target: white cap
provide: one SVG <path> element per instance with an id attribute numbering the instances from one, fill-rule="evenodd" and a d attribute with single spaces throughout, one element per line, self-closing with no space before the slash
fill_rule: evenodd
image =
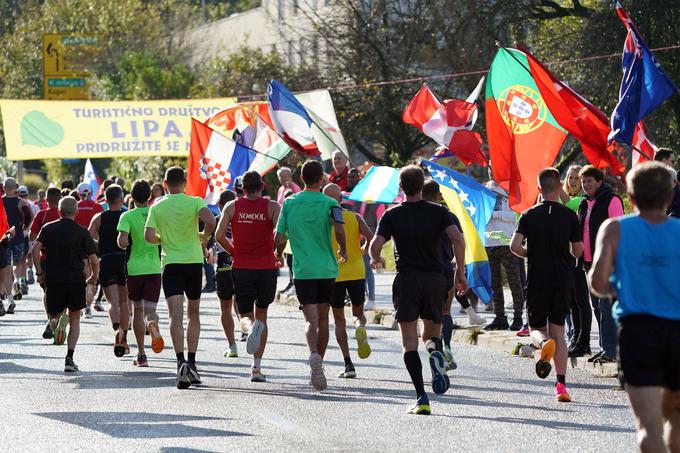
<path id="1" fill-rule="evenodd" d="M 29 193 L 28 187 L 24 185 L 20 185 L 17 190 L 17 193 L 21 195 L 28 195 Z"/>
<path id="2" fill-rule="evenodd" d="M 78 194 L 88 194 L 92 193 L 92 189 L 90 184 L 85 182 L 81 182 L 77 187 L 77 190 L 76 188 Z"/>

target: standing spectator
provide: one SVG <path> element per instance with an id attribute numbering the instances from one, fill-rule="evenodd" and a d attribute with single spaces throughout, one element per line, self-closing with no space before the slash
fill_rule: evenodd
<path id="1" fill-rule="evenodd" d="M 584 195 L 579 174 L 582 168 L 580 165 L 572 165 L 567 169 L 566 177 L 563 183 L 563 188 L 564 194 L 561 195 L 562 200 L 566 206 L 576 212 L 578 211 L 578 207 Z M 567 197 L 564 197 L 565 193 Z"/>
<path id="2" fill-rule="evenodd" d="M 279 180 L 280 186 L 277 192 L 277 202 L 282 206 L 286 196 L 286 195 L 291 190 L 293 195 L 301 191 L 301 188 L 294 182 L 293 182 L 291 169 L 287 167 L 281 167 L 277 172 L 278 182 Z"/>
<path id="3" fill-rule="evenodd" d="M 37 192 L 37 196 L 38 198 L 35 203 L 38 206 L 39 210 L 44 210 L 48 208 L 48 203 L 46 199 L 46 191 L 43 189 L 39 189 Z"/>
<path id="4" fill-rule="evenodd" d="M 675 174 L 673 192 L 673 198 L 671 204 L 667 209 L 667 215 L 676 217 L 680 217 L 680 185 L 677 178 L 677 171 Z M 673 155 L 670 149 L 661 148 L 654 154 L 654 160 L 662 163 L 673 169 L 674 167 Z"/>
<path id="5" fill-rule="evenodd" d="M 619 217 L 624 214 L 622 201 L 604 181 L 605 176 L 603 172 L 591 165 L 586 165 L 579 173 L 585 194 L 585 198 L 580 202 L 578 214 L 584 244 L 583 263 L 583 268 L 585 272 L 589 271 L 592 265 L 592 260 L 596 250 L 596 240 L 597 234 L 603 222 L 609 218 Z M 612 301 L 608 298 L 603 298 L 591 293 L 591 303 L 598 323 L 601 351 L 588 360 L 597 363 L 614 363 L 616 354 L 616 327 L 612 314 Z"/>
<path id="6" fill-rule="evenodd" d="M 337 150 L 332 153 L 332 160 L 333 170 L 329 176 L 329 182 L 337 184 L 341 189 L 343 191 L 347 191 L 348 183 L 348 176 L 349 170 L 348 165 L 348 159 L 342 151 Z"/>

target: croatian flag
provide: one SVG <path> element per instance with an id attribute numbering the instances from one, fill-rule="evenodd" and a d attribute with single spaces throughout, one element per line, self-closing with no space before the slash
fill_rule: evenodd
<path id="1" fill-rule="evenodd" d="M 200 197 L 205 199 L 208 205 L 217 204 L 220 192 L 225 189 L 232 189 L 236 178 L 246 172 L 256 156 L 256 151 L 235 142 L 215 131 L 208 126 L 192 118 L 192 127 L 190 145 L 190 153 L 187 168 L 187 177 L 186 194 Z"/>
<path id="2" fill-rule="evenodd" d="M 299 102 L 286 86 L 275 80 L 269 81 L 268 92 L 268 103 L 270 116 L 275 130 L 289 146 L 306 156 L 319 156 L 320 154 L 314 133 L 314 123 L 304 106 Z"/>
<path id="3" fill-rule="evenodd" d="M 85 162 L 83 182 L 89 183 L 92 189 L 91 194 L 91 199 L 94 200 L 96 195 L 99 191 L 101 184 L 101 180 L 98 175 L 97 175 L 89 158 Z"/>
<path id="4" fill-rule="evenodd" d="M 624 46 L 622 58 L 623 78 L 620 86 L 619 101 L 611 116 L 611 132 L 608 137 L 609 142 L 616 141 L 631 145 L 634 137 L 636 127 L 641 120 L 658 107 L 678 89 L 656 61 L 650 50 L 628 14 L 617 0 L 616 7 L 618 16 L 628 31 Z"/>
<path id="5" fill-rule="evenodd" d="M 351 192 L 347 198 L 352 201 L 367 203 L 383 203 L 388 204 L 393 203 L 399 194 L 399 173 L 397 169 L 384 166 L 375 166 L 370 168 L 364 177 Z"/>

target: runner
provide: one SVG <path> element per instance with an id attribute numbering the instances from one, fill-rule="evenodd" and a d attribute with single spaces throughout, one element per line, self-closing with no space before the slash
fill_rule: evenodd
<path id="1" fill-rule="evenodd" d="M 350 356 L 346 329 L 345 308 L 345 298 L 349 297 L 354 318 L 355 336 L 357 343 L 357 351 L 359 358 L 364 359 L 370 357 L 371 351 L 366 330 L 366 318 L 364 311 L 366 278 L 363 256 L 369 245 L 361 246 L 362 236 L 368 245 L 373 238 L 373 234 L 361 216 L 342 204 L 342 191 L 338 185 L 332 183 L 324 187 L 323 193 L 341 204 L 345 232 L 347 255 L 347 260 L 339 264 L 339 273 L 334 283 L 331 304 L 335 327 L 335 333 L 336 339 L 343 355 L 345 370 L 337 376 L 341 378 L 356 378 L 356 371 Z M 333 234 L 333 250 L 339 249 L 338 244 Z M 340 262 L 340 255 L 336 257 Z"/>
<path id="2" fill-rule="evenodd" d="M 35 241 L 44 225 L 60 218 L 58 208 L 58 204 L 61 197 L 61 192 L 57 187 L 48 188 L 46 198 L 47 204 L 47 208 L 38 212 L 35 217 L 31 225 L 30 232 L 30 240 Z M 49 321 L 50 317 L 47 307 L 44 283 L 42 286 L 43 292 L 43 303 L 48 319 L 45 329 L 42 335 L 43 339 L 51 339 L 53 336 Z M 40 255 L 40 267 L 45 274 L 46 272 L 46 253 L 43 249 Z M 37 265 L 34 261 L 34 266 L 37 270 Z"/>
<path id="3" fill-rule="evenodd" d="M 29 255 L 31 246 L 31 242 L 29 239 L 29 235 L 30 231 L 29 227 L 40 209 L 37 205 L 28 199 L 29 191 L 26 185 L 20 185 L 17 190 L 17 194 L 19 198 L 27 203 L 31 211 L 31 221 L 26 223 L 25 222 L 24 241 L 24 254 L 21 259 L 25 271 L 20 278 L 20 290 L 23 296 L 28 295 L 28 285 L 34 283 L 34 276 L 32 266 L 32 259 L 29 259 Z"/>
<path id="4" fill-rule="evenodd" d="M 202 279 L 203 247 L 215 228 L 215 218 L 202 199 L 184 194 L 186 179 L 185 171 L 181 167 L 173 166 L 166 170 L 164 184 L 168 191 L 168 195 L 156 201 L 150 210 L 145 229 L 145 238 L 147 242 L 161 245 L 162 277 L 162 285 L 168 308 L 170 320 L 170 332 L 177 361 L 177 374 L 176 385 L 178 389 L 187 389 L 190 385 L 201 383 L 195 360 L 200 333 L 200 320 L 199 313 Z M 188 298 L 188 323 L 186 332 L 188 351 L 188 359 L 184 354 L 184 295 Z M 204 225 L 204 232 L 199 237 L 198 226 L 199 219 Z"/>
<path id="5" fill-rule="evenodd" d="M 634 167 L 627 175 L 628 192 L 637 210 L 636 214 L 605 221 L 598 234 L 596 251 L 589 278 L 593 291 L 602 297 L 618 297 L 613 313 L 619 321 L 619 378 L 627 393 L 637 423 L 637 438 L 640 450 L 657 452 L 680 451 L 680 294 L 676 288 L 680 270 L 680 220 L 666 217 L 666 211 L 673 197 L 670 173 L 664 165 L 657 162 L 645 162 Z"/>
<path id="6" fill-rule="evenodd" d="M 78 185 L 77 190 L 80 201 L 78 201 L 78 212 L 75 219 L 77 223 L 88 230 L 92 220 L 95 215 L 104 211 L 103 206 L 91 200 L 92 189 L 89 183 L 83 182 Z M 96 282 L 87 286 L 86 291 L 86 302 L 85 317 L 91 316 L 91 306 L 97 290 Z M 104 311 L 98 300 L 93 307 L 97 311 Z M 85 262 L 85 271 L 87 275 L 90 272 L 89 263 Z M 62 185 L 66 183 L 66 180 Z"/>
<path id="7" fill-rule="evenodd" d="M 21 285 L 21 279 L 26 273 L 26 247 L 24 231 L 30 224 L 32 220 L 32 211 L 27 201 L 19 198 L 17 194 L 18 186 L 14 178 L 9 177 L 4 180 L 4 191 L 3 202 L 8 221 L 10 226 L 15 228 L 14 236 L 9 241 L 5 255 L 5 260 L 11 265 L 5 273 L 6 286 L 12 289 L 7 295 L 8 303 L 7 314 L 13 314 L 16 305 L 14 300 L 21 300 L 23 293 Z"/>
<path id="8" fill-rule="evenodd" d="M 117 241 L 119 221 L 123 212 L 121 208 L 123 200 L 123 192 L 121 187 L 115 184 L 109 186 L 105 192 L 105 197 L 109 207 L 107 211 L 102 212 L 94 216 L 89 228 L 90 233 L 97 244 L 100 262 L 99 280 L 109 306 L 109 317 L 115 334 L 114 343 L 114 355 L 118 358 L 130 353 L 127 341 L 127 335 L 130 317 L 125 276 L 125 250 L 119 247 Z"/>
<path id="9" fill-rule="evenodd" d="M 573 262 L 571 256 L 579 258 L 583 251 L 577 215 L 559 202 L 560 186 L 559 172 L 553 168 L 546 168 L 539 173 L 538 182 L 543 201 L 523 213 L 520 218 L 517 230 L 512 238 L 510 248 L 517 256 L 528 259 L 527 298 L 527 309 L 531 340 L 535 347 L 540 348 L 540 358 L 536 365 L 536 374 L 544 380 L 551 370 L 550 360 L 554 357 L 557 379 L 555 390 L 557 401 L 568 402 L 572 400 L 566 388 L 567 348 L 565 337 L 565 321 L 569 312 L 572 293 L 574 289 Z M 526 238 L 527 246 L 522 245 Z"/>
<path id="10" fill-rule="evenodd" d="M 301 176 L 305 186 L 304 190 L 287 198 L 284 204 L 277 224 L 275 240 L 278 260 L 282 261 L 282 255 L 288 234 L 293 255 L 294 286 L 305 320 L 305 337 L 310 352 L 309 363 L 311 370 L 311 385 L 318 390 L 323 390 L 328 386 L 323 367 L 323 359 L 328 343 L 328 314 L 332 297 L 334 280 L 338 274 L 338 262 L 333 248 L 331 231 L 334 230 L 339 247 L 340 262 L 346 261 L 345 235 L 341 210 L 338 202 L 320 193 L 324 176 L 322 165 L 317 161 L 307 160 L 302 167 Z"/>
<path id="11" fill-rule="evenodd" d="M 455 216 L 444 207 L 423 200 L 421 194 L 424 183 L 424 173 L 420 167 L 410 165 L 401 169 L 399 176 L 400 187 L 406 196 L 406 200 L 385 213 L 379 222 L 378 231 L 370 246 L 371 263 L 374 268 L 384 267 L 384 259 L 379 255 L 386 241 L 394 238 L 397 273 L 393 285 L 393 301 L 402 337 L 405 364 L 416 391 L 417 401 L 408 413 L 425 415 L 431 413 L 428 397 L 424 389 L 421 360 L 418 354 L 418 318 L 422 319 L 424 326 L 423 337 L 432 373 L 432 387 L 435 394 L 443 394 L 449 389 L 450 381 L 446 374 L 441 337 L 443 303 L 447 292 L 442 253 L 442 240 L 446 235 L 453 244 L 457 268 L 454 280 L 457 291 L 463 294 L 467 289 L 464 254 L 465 246 L 463 235 L 457 227 Z"/>
<path id="12" fill-rule="evenodd" d="M 88 232 L 74 221 L 77 211 L 77 201 L 71 197 L 64 197 L 59 202 L 59 211 L 61 219 L 46 224 L 41 230 L 32 250 L 38 282 L 46 285 L 46 302 L 55 344 L 62 345 L 66 337 L 66 329 L 69 324 L 67 347 L 64 372 L 77 372 L 78 368 L 73 359 L 74 352 L 80 332 L 80 312 L 85 306 L 85 283 L 95 281 L 99 266 L 95 244 Z M 44 248 L 47 253 L 46 263 L 50 274 L 45 273 L 41 265 L 41 252 Z M 83 257 L 87 257 L 92 271 L 86 278 L 84 271 Z"/>
<path id="13" fill-rule="evenodd" d="M 283 259 L 279 263 L 274 254 L 273 232 L 281 209 L 277 202 L 262 197 L 263 182 L 261 176 L 256 171 L 247 171 L 242 178 L 244 197 L 231 201 L 224 207 L 216 234 L 216 239 L 225 250 L 233 250 L 233 269 L 232 274 L 237 306 L 241 319 L 241 323 L 249 333 L 246 344 L 246 351 L 253 356 L 253 364 L 251 368 L 251 382 L 265 382 L 266 378 L 261 369 L 261 361 L 266 345 L 268 335 L 267 316 L 267 308 L 274 300 L 276 294 L 277 268 L 283 266 Z M 229 244 L 226 234 L 229 225 L 231 229 L 233 245 Z"/>
<path id="14" fill-rule="evenodd" d="M 144 348 L 146 330 L 151 337 L 151 347 L 154 353 L 159 354 L 164 349 L 164 341 L 161 335 L 158 323 L 159 319 L 156 310 L 160 294 L 161 282 L 160 251 L 158 245 L 150 244 L 144 240 L 144 229 L 148 216 L 149 210 L 148 203 L 151 196 L 151 189 L 149 183 L 143 180 L 137 180 L 133 182 L 131 194 L 134 200 L 135 208 L 122 214 L 117 225 L 118 234 L 117 243 L 120 248 L 126 251 L 126 280 L 128 297 L 133 306 L 133 329 L 137 345 L 137 354 L 132 364 L 139 367 L 148 367 L 148 360 Z"/>

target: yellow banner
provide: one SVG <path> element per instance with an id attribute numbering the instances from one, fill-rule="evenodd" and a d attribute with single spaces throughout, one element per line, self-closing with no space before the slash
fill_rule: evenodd
<path id="1" fill-rule="evenodd" d="M 11 160 L 25 160 L 55 158 L 104 158 L 130 156 L 187 156 L 189 151 L 191 117 L 203 120 L 234 103 L 234 98 L 148 101 L 54 101 L 32 100 L 0 100 L 0 104 L 7 156 Z"/>

